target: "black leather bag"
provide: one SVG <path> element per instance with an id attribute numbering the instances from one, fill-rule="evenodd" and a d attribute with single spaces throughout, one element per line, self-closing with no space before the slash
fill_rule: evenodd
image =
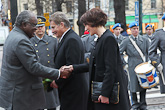
<path id="1" fill-rule="evenodd" d="M 92 101 L 98 101 L 98 98 L 101 94 L 102 84 L 104 83 L 100 82 L 92 81 L 91 92 L 92 92 L 91 95 Z M 115 83 L 114 84 L 109 100 L 110 98 L 110 103 L 117 104 L 119 103 L 119 91 L 120 87 L 119 82 Z"/>

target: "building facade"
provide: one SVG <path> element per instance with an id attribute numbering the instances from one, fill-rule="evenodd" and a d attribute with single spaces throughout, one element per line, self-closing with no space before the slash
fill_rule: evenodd
<path id="1" fill-rule="evenodd" d="M 161 28 L 165 25 L 164 24 L 161 19 L 161 18 L 164 13 L 165 1 L 163 0 L 142 0 L 142 10 L 143 16 L 142 20 L 143 24 L 142 23 L 143 34 L 145 31 L 145 27 L 147 24 L 151 24 L 154 26 L 154 30 L 160 28 Z M 101 8 L 108 16 L 108 21 L 106 25 L 106 27 L 112 29 L 112 28 L 115 23 L 114 18 L 115 18 L 114 7 L 114 0 L 86 0 L 86 8 L 87 10 L 92 8 L 97 7 Z M 72 28 L 78 33 L 79 33 L 78 30 L 77 22 L 78 18 L 78 0 L 64 0 L 64 1 L 62 4 L 62 11 L 67 14 L 68 17 L 71 22 Z M 135 1 L 139 1 L 137 0 L 125 0 L 125 6 L 126 12 L 125 10 L 126 16 L 126 22 L 127 26 L 133 21 L 135 21 Z M 18 13 L 19 13 L 24 10 L 30 10 L 37 14 L 35 2 L 35 0 L 17 0 L 17 5 Z M 40 0 L 40 4 L 43 8 L 43 16 L 45 12 L 46 13 L 49 13 L 49 15 L 53 14 L 56 10 L 55 4 L 57 3 L 54 1 L 61 1 L 59 0 Z M 8 18 L 10 18 L 10 0 L 1 0 L 3 5 L 3 8 L 1 12 L 1 15 L 5 16 Z"/>

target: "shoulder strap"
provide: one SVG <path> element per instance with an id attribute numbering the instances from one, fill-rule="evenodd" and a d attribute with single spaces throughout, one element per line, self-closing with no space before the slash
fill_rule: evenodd
<path id="1" fill-rule="evenodd" d="M 145 61 L 145 56 L 144 55 L 134 40 L 129 36 L 129 38 L 132 43 L 140 55 L 143 61 L 144 63 Z"/>

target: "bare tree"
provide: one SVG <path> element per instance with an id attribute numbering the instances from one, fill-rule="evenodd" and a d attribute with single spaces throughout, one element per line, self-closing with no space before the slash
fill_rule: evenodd
<path id="1" fill-rule="evenodd" d="M 125 0 L 114 0 L 114 4 L 115 18 L 115 23 L 124 23 L 122 24 L 126 25 L 125 10 Z"/>
<path id="2" fill-rule="evenodd" d="M 78 19 L 77 24 L 79 27 L 79 34 L 80 36 L 83 35 L 84 29 L 84 25 L 80 22 L 80 18 L 86 11 L 86 0 L 78 0 Z"/>
<path id="3" fill-rule="evenodd" d="M 43 15 L 43 7 L 42 0 L 35 0 L 36 7 L 37 13 L 37 15 Z"/>
<path id="4" fill-rule="evenodd" d="M 54 9 L 52 10 L 58 11 L 62 11 L 62 7 L 61 6 L 63 2 L 64 4 L 64 0 L 55 0 L 55 4 L 54 4 L 56 9 Z M 53 5 L 53 4 L 52 3 L 52 5 Z"/>

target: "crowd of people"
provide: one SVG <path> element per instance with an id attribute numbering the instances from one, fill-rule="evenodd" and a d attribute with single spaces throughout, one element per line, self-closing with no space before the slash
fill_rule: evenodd
<path id="1" fill-rule="evenodd" d="M 46 19 L 42 16 L 37 16 L 29 10 L 22 11 L 16 18 L 15 26 L 7 38 L 3 48 L 3 53 L 2 66 L 0 80 L 0 106 L 6 110 L 56 110 L 56 107 L 60 105 L 60 110 L 131 110 L 147 110 L 146 95 L 146 88 L 142 87 L 136 74 L 135 69 L 138 65 L 147 62 L 152 64 L 162 75 L 159 75 L 161 93 L 165 92 L 164 78 L 165 70 L 164 71 L 165 62 L 163 61 L 165 52 L 165 40 L 164 36 L 165 30 L 164 28 L 156 30 L 153 34 L 153 26 L 149 24 L 146 27 L 146 35 L 143 36 L 139 34 L 139 24 L 135 21 L 129 24 L 131 35 L 127 35 L 125 26 L 123 24 L 117 23 L 113 26 L 114 33 L 107 29 L 105 27 L 108 17 L 100 8 L 94 8 L 87 11 L 81 16 L 80 21 L 84 24 L 85 28 L 84 34 L 81 38 L 71 29 L 69 20 L 63 12 L 56 12 L 50 16 L 50 24 L 52 32 L 55 37 L 49 36 L 45 34 L 45 25 Z M 92 96 L 93 81 L 98 82 L 102 82 L 101 92 L 98 96 L 97 101 L 93 101 Z M 111 96 L 114 84 L 118 82 L 120 88 L 118 92 L 119 102 L 113 103 L 110 101 L 113 96 Z M 137 97 L 137 91 L 140 95 L 140 101 Z M 130 97 L 129 99 L 128 88 L 130 91 Z M 165 15 L 161 18 L 165 21 Z"/>

